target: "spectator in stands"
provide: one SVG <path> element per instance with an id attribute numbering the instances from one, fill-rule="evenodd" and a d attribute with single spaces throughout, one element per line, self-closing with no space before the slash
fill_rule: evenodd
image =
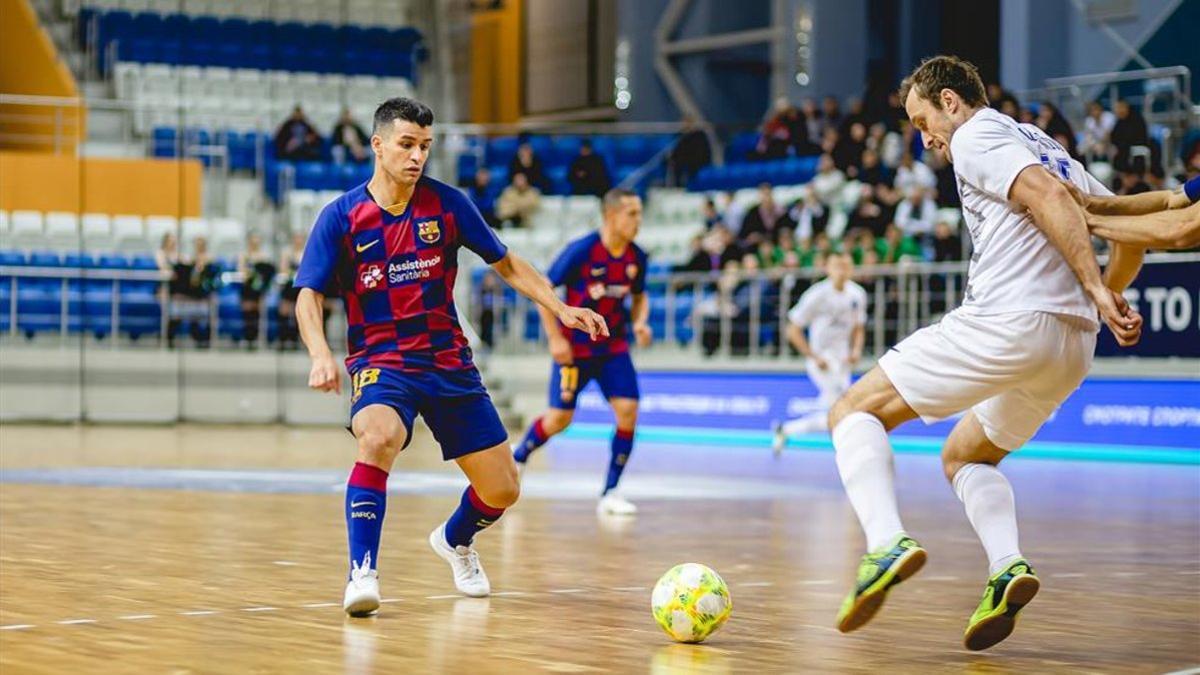
<path id="1" fill-rule="evenodd" d="M 760 138 L 755 149 L 754 158 L 765 160 L 782 158 L 787 156 L 789 149 L 793 142 L 793 134 L 796 130 L 797 114 L 786 97 L 780 97 L 776 101 L 771 112 L 763 122 Z"/>
<path id="2" fill-rule="evenodd" d="M 881 204 L 874 198 L 874 191 L 870 186 L 862 185 L 857 200 L 849 214 L 847 225 L 848 229 L 859 229 L 866 230 L 877 236 L 883 232 L 888 222 L 888 215 Z"/>
<path id="3" fill-rule="evenodd" d="M 837 98 L 831 95 L 824 96 L 822 104 L 822 133 L 827 129 L 831 128 L 836 130 L 840 127 L 842 119 L 842 113 L 840 108 L 840 104 Z"/>
<path id="4" fill-rule="evenodd" d="M 796 236 L 802 241 L 810 241 L 819 233 L 824 232 L 830 216 L 830 208 L 821 202 L 814 188 L 811 184 L 806 188 L 802 198 L 795 203 L 789 212 L 789 218 L 795 225 Z"/>
<path id="5" fill-rule="evenodd" d="M 879 154 L 881 164 L 890 171 L 899 166 L 904 150 L 904 134 L 906 130 L 911 129 L 911 124 L 906 119 L 899 123 L 899 130 L 890 130 L 878 124 L 873 126 L 868 138 L 868 147 L 873 147 Z"/>
<path id="6" fill-rule="evenodd" d="M 1107 158 L 1110 153 L 1110 147 L 1109 137 L 1115 126 L 1117 119 L 1115 114 L 1104 109 L 1098 101 L 1092 101 L 1088 104 L 1087 113 L 1084 122 L 1084 137 L 1079 149 L 1081 155 L 1087 159 L 1100 158 Z"/>
<path id="7" fill-rule="evenodd" d="M 1013 94 L 1005 89 L 997 82 L 993 82 L 986 85 L 987 94 L 990 107 L 1005 114 L 1009 115 L 1016 119 L 1015 113 L 1020 109 L 1019 102 Z"/>
<path id="8" fill-rule="evenodd" d="M 835 165 L 851 179 L 857 179 L 862 163 L 862 156 L 866 146 L 865 142 L 867 133 L 865 125 L 858 122 L 851 124 L 846 134 L 839 134 L 839 139 L 834 147 L 833 154 Z"/>
<path id="9" fill-rule="evenodd" d="M 805 123 L 805 135 L 808 141 L 815 144 L 821 138 L 823 127 L 822 116 L 814 99 L 810 98 L 805 98 L 802 102 L 800 111 Z"/>
<path id="10" fill-rule="evenodd" d="M 296 350 L 299 345 L 298 325 L 295 316 L 295 306 L 300 289 L 293 284 L 305 247 L 306 239 L 304 234 L 298 232 L 292 235 L 290 248 L 281 253 L 279 268 L 283 283 L 278 311 L 279 315 L 279 347 L 284 350 Z"/>
<path id="11" fill-rule="evenodd" d="M 893 186 L 900 195 L 908 194 L 914 187 L 922 187 L 935 190 L 937 183 L 936 178 L 930 168 L 922 162 L 916 161 L 911 152 L 906 152 L 902 157 L 900 165 L 897 169 Z"/>
<path id="12" fill-rule="evenodd" d="M 893 223 L 887 225 L 883 239 L 876 242 L 876 248 L 881 264 L 890 264 L 906 260 L 923 260 L 923 255 L 920 245 L 912 237 L 905 235 L 897 225 Z"/>
<path id="13" fill-rule="evenodd" d="M 331 151 L 334 161 L 340 163 L 350 161 L 362 163 L 368 160 L 371 156 L 369 137 L 363 129 L 354 119 L 349 108 L 343 108 L 340 116 L 331 133 Z"/>
<path id="14" fill-rule="evenodd" d="M 817 267 L 823 267 L 825 260 L 829 254 L 837 250 L 832 241 L 826 232 L 820 232 L 814 236 L 812 248 L 810 253 L 811 257 L 812 266 Z"/>
<path id="15" fill-rule="evenodd" d="M 511 161 L 509 167 L 510 181 L 515 182 L 515 176 L 519 174 L 525 175 L 528 184 L 541 192 L 550 192 L 550 185 L 545 173 L 541 160 L 537 157 L 527 136 L 521 138 L 516 154 Z"/>
<path id="16" fill-rule="evenodd" d="M 803 246 L 797 242 L 792 230 L 788 228 L 781 228 L 777 245 L 772 248 L 769 266 L 778 266 L 796 268 L 803 266 L 806 252 Z"/>
<path id="17" fill-rule="evenodd" d="M 741 245 L 748 248 L 753 248 L 765 241 L 773 244 L 778 237 L 778 230 L 785 219 L 785 211 L 774 199 L 772 187 L 769 183 L 763 183 L 758 186 L 759 203 L 756 208 L 752 209 L 746 214 L 738 234 L 738 240 Z"/>
<path id="18" fill-rule="evenodd" d="M 730 260 L 736 260 L 740 258 L 732 233 L 723 225 L 717 225 L 707 233 L 697 237 L 691 258 L 684 265 L 676 267 L 674 271 L 710 272 L 720 270 Z"/>
<path id="19" fill-rule="evenodd" d="M 961 204 L 957 188 L 957 181 L 953 168 L 940 153 L 929 153 L 927 157 L 927 164 L 934 173 L 936 186 L 933 195 L 938 206 L 959 208 Z"/>
<path id="20" fill-rule="evenodd" d="M 705 230 L 710 231 L 715 227 L 723 225 L 724 221 L 723 217 L 718 210 L 715 201 L 710 197 L 706 197 L 702 207 L 702 216 L 704 220 Z"/>
<path id="21" fill-rule="evenodd" d="M 493 189 L 490 170 L 485 167 L 480 167 L 476 171 L 472 181 L 467 190 L 468 196 L 478 209 L 486 222 L 493 228 L 498 228 L 500 223 L 496 213 L 496 193 Z"/>
<path id="22" fill-rule="evenodd" d="M 301 106 L 296 105 L 291 114 L 283 123 L 275 134 L 274 143 L 276 158 L 292 161 L 319 160 L 321 152 L 321 138 L 302 110 Z"/>
<path id="23" fill-rule="evenodd" d="M 818 162 L 818 170 L 811 183 L 812 190 L 819 201 L 826 206 L 836 205 L 842 189 L 846 182 L 845 174 L 838 170 L 831 155 L 823 153 Z"/>
<path id="24" fill-rule="evenodd" d="M 243 324 L 243 337 L 250 349 L 255 349 L 260 333 L 262 299 L 274 281 L 278 268 L 263 252 L 261 237 L 256 233 L 252 233 L 247 236 L 246 249 L 238 258 L 237 270 L 241 279 L 241 289 L 240 296 Z"/>
<path id="25" fill-rule="evenodd" d="M 540 208 L 541 198 L 541 192 L 530 183 L 528 175 L 524 173 L 517 173 L 512 175 L 512 183 L 501 193 L 497 205 L 497 216 L 502 222 L 507 223 L 514 227 L 521 227 L 527 224 L 528 219 Z"/>
<path id="26" fill-rule="evenodd" d="M 220 283 L 220 270 L 209 254 L 206 237 L 198 236 L 193 241 L 194 254 L 190 258 L 177 254 L 174 235 L 169 234 L 164 236 L 162 248 L 156 257 L 161 270 L 169 263 L 171 276 L 170 285 L 171 297 L 167 339 L 169 348 L 175 348 L 175 338 L 184 322 L 188 323 L 191 335 L 198 347 L 205 348 L 209 345 L 210 335 L 208 318 L 210 314 L 209 299 Z"/>
<path id="27" fill-rule="evenodd" d="M 498 275 L 489 268 L 484 274 L 478 289 L 477 306 L 479 310 L 478 316 L 479 334 L 480 339 L 488 351 L 494 347 L 495 337 L 496 309 L 503 307 L 503 300 L 501 294 L 502 286 L 498 281 Z"/>
<path id="28" fill-rule="evenodd" d="M 702 328 L 701 343 L 705 356 L 712 356 L 721 346 L 721 326 L 723 317 L 731 322 L 736 321 L 739 311 L 734 296 L 739 285 L 741 264 L 737 258 L 732 258 L 723 264 L 716 286 L 716 292 L 697 302 L 694 310 L 702 319 Z"/>
<path id="29" fill-rule="evenodd" d="M 1116 121 L 1110 134 L 1110 141 L 1115 148 L 1114 167 L 1118 172 L 1127 172 L 1133 169 L 1131 155 L 1131 150 L 1136 146 L 1150 146 L 1150 139 L 1147 125 L 1141 114 L 1130 105 L 1128 101 L 1120 98 L 1115 105 Z"/>
<path id="30" fill-rule="evenodd" d="M 1138 194 L 1151 191 L 1151 187 L 1145 178 L 1144 174 L 1136 171 L 1122 171 L 1119 175 L 1119 185 L 1116 191 L 1118 195 L 1126 196 Z"/>
<path id="31" fill-rule="evenodd" d="M 827 127 L 823 130 L 819 145 L 822 153 L 826 153 L 832 156 L 837 147 L 841 137 L 836 128 Z"/>
<path id="32" fill-rule="evenodd" d="M 1046 100 L 1040 104 L 1036 122 L 1037 126 L 1048 135 L 1063 145 L 1072 157 L 1077 157 L 1078 150 L 1075 135 L 1069 123 L 1056 106 Z"/>
<path id="33" fill-rule="evenodd" d="M 725 225 L 730 232 L 735 232 L 740 229 L 746 210 L 744 203 L 740 203 L 735 199 L 735 195 L 733 191 L 727 191 L 722 194 L 720 205 L 723 204 L 723 215 Z"/>
<path id="34" fill-rule="evenodd" d="M 930 237 L 933 233 L 938 214 L 937 207 L 931 195 L 931 191 L 923 187 L 915 187 L 909 193 L 897 206 L 894 218 L 895 223 L 905 235 L 915 238 L 919 241 Z"/>
<path id="35" fill-rule="evenodd" d="M 711 149 L 708 136 L 696 123 L 694 118 L 688 116 L 684 118 L 682 134 L 669 154 L 668 165 L 671 177 L 671 184 L 678 187 L 686 187 L 688 181 L 702 168 L 711 164 Z"/>
<path id="36" fill-rule="evenodd" d="M 957 261 L 962 259 L 962 242 L 959 236 L 944 219 L 939 219 L 934 227 L 933 246 L 933 258 L 935 262 Z"/>
<path id="37" fill-rule="evenodd" d="M 864 103 L 862 99 L 858 98 L 851 98 L 848 103 L 847 108 L 847 113 L 842 119 L 838 126 L 839 134 L 844 137 L 850 135 L 851 127 L 855 124 L 861 124 L 864 128 L 864 132 L 870 121 L 865 112 Z"/>
<path id="38" fill-rule="evenodd" d="M 611 183 L 605 163 L 603 158 L 593 152 L 592 142 L 588 139 L 584 139 L 581 143 L 579 155 L 572 162 L 569 168 L 568 177 L 573 195 L 590 195 L 601 197 L 610 189 Z"/>
<path id="39" fill-rule="evenodd" d="M 887 131 L 894 133 L 898 133 L 901 128 L 901 124 L 907 124 L 909 120 L 898 92 L 894 88 L 889 91 L 887 99 L 887 109 L 886 116 L 883 121 Z"/>

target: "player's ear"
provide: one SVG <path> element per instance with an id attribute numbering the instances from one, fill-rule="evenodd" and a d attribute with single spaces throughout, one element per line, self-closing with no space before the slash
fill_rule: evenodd
<path id="1" fill-rule="evenodd" d="M 382 137 L 377 133 L 372 135 L 370 141 L 373 152 L 377 157 L 381 156 L 383 141 Z"/>

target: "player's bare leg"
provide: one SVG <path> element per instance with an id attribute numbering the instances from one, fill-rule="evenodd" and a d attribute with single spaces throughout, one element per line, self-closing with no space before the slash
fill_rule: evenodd
<path id="1" fill-rule="evenodd" d="M 503 443 L 460 457 L 455 460 L 471 483 L 464 492 L 458 508 L 447 521 L 431 532 L 429 542 L 434 551 L 450 565 L 457 590 L 473 597 L 484 597 L 490 594 L 490 584 L 472 544 L 474 535 L 497 521 L 507 508 L 517 501 L 520 491 L 517 468 L 508 445 Z"/>
<path id="2" fill-rule="evenodd" d="M 891 587 L 916 573 L 925 563 L 926 553 L 915 540 L 907 536 L 900 519 L 895 495 L 893 453 L 887 433 L 900 424 L 917 417 L 881 369 L 876 366 L 849 389 L 831 410 L 829 419 L 838 469 L 849 499 L 866 534 L 868 552 L 860 562 L 855 586 L 843 603 L 837 618 L 837 628 L 843 632 L 852 631 L 867 623 L 881 607 Z"/>
<path id="3" fill-rule="evenodd" d="M 989 561 L 989 579 L 979 606 L 969 621 L 964 638 L 965 645 L 972 650 L 986 649 L 1007 638 L 1013 631 L 1018 613 L 1038 593 L 1040 582 L 1034 571 L 1019 551 L 1014 496 L 1010 482 L 996 467 L 1009 452 L 990 441 L 976 414 L 971 411 L 955 425 L 944 446 L 942 456 L 944 472 L 965 507 L 967 515 L 987 553 Z"/>
<path id="4" fill-rule="evenodd" d="M 616 427 L 611 443 L 610 464 L 608 470 L 604 489 L 596 511 L 601 515 L 628 516 L 636 515 L 637 510 L 636 506 L 621 496 L 617 488 L 623 471 L 631 454 L 638 413 L 638 399 L 631 398 L 613 397 L 608 400 L 614 412 Z"/>
<path id="5" fill-rule="evenodd" d="M 572 422 L 574 413 L 573 409 L 550 408 L 531 424 L 522 441 L 511 448 L 512 455 L 516 462 L 519 474 L 523 473 L 526 464 L 531 454 L 546 443 L 549 439 L 567 429 Z"/>
<path id="6" fill-rule="evenodd" d="M 379 544 L 386 507 L 386 485 L 388 474 L 397 456 L 408 441 L 408 431 L 398 413 L 388 405 L 366 405 L 352 419 L 352 430 L 358 442 L 357 461 L 348 481 L 345 503 L 351 568 L 344 596 L 343 609 L 352 616 L 365 616 L 377 611 L 380 604 L 380 595 L 377 568 Z"/>

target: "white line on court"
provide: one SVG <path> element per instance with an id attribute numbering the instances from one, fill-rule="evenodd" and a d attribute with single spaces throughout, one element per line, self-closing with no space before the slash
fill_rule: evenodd
<path id="1" fill-rule="evenodd" d="M 140 614 L 136 615 L 129 615 L 118 617 L 118 619 L 123 620 L 141 620 L 152 619 L 157 617 L 157 615 L 151 614 Z"/>
<path id="2" fill-rule="evenodd" d="M 311 603 L 300 605 L 301 607 L 306 608 L 318 608 L 333 607 L 337 606 L 337 603 L 331 602 L 324 602 L 320 603 Z M 382 602 L 387 602 L 391 600 L 385 600 Z"/>
<path id="3" fill-rule="evenodd" d="M 1143 576 L 1147 573 L 1143 572 L 1130 572 L 1118 572 L 1112 573 L 1112 576 L 1119 577 L 1128 577 Z"/>
<path id="4" fill-rule="evenodd" d="M 282 560 L 273 561 L 273 564 L 280 566 L 299 566 L 300 563 L 289 561 Z"/>
<path id="5" fill-rule="evenodd" d="M 960 578 L 957 576 L 929 576 L 927 577 L 922 577 L 923 580 L 928 581 L 958 581 Z"/>
<path id="6" fill-rule="evenodd" d="M 759 581 L 755 582 L 745 582 L 737 584 L 740 587 L 768 587 L 773 585 L 773 582 L 765 581 Z"/>
<path id="7" fill-rule="evenodd" d="M 260 607 L 256 607 L 242 608 L 241 611 L 248 612 L 260 612 L 275 611 L 280 608 L 268 606 L 262 606 Z"/>
<path id="8" fill-rule="evenodd" d="M 443 595 L 425 596 L 425 599 L 433 600 L 448 599 L 454 598 L 467 597 L 460 594 L 446 594 L 448 595 Z"/>
<path id="9" fill-rule="evenodd" d="M 803 580 L 799 582 L 802 585 L 830 585 L 834 583 L 832 580 Z"/>
<path id="10" fill-rule="evenodd" d="M 29 624 L 13 624 L 9 625 L 0 626 L 0 630 L 22 630 L 36 627 L 35 625 Z"/>
<path id="11" fill-rule="evenodd" d="M 380 603 L 391 603 L 400 602 L 403 600 L 400 598 L 387 598 L 385 599 L 381 599 Z M 336 606 L 336 603 L 328 603 L 329 605 Z"/>
<path id="12" fill-rule="evenodd" d="M 179 615 L 186 616 L 201 616 L 214 615 L 220 612 L 216 610 L 195 610 L 193 611 L 189 611 L 179 612 Z"/>
<path id="13" fill-rule="evenodd" d="M 570 594 L 581 593 L 585 592 L 585 589 L 571 588 L 573 589 L 560 589 L 550 590 L 549 593 L 558 594 Z"/>
<path id="14" fill-rule="evenodd" d="M 504 591 L 500 592 L 496 592 L 491 594 L 491 596 L 496 597 L 496 596 L 507 597 L 527 595 L 527 592 L 517 591 Z"/>
<path id="15" fill-rule="evenodd" d="M 61 625 L 72 625 L 93 624 L 98 622 L 94 619 L 88 619 L 76 619 L 64 620 L 56 622 Z"/>
<path id="16" fill-rule="evenodd" d="M 1086 576 L 1082 573 L 1072 572 L 1068 572 L 1066 573 L 1055 573 L 1048 575 L 1057 578 L 1074 578 Z"/>

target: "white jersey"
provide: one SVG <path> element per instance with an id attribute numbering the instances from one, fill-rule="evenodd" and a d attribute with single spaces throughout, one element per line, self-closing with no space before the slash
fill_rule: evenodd
<path id="1" fill-rule="evenodd" d="M 1036 225 L 1028 212 L 1006 198 L 1016 178 L 1027 166 L 1040 165 L 1075 184 L 1083 191 L 1094 195 L 1106 189 L 1071 158 L 1063 147 L 1034 125 L 1021 124 L 990 108 L 981 109 L 955 131 L 951 140 L 950 149 L 965 221 L 974 246 L 962 311 L 977 315 L 990 315 L 1022 311 L 1039 311 L 1083 317 L 1097 326 L 1097 309 L 1085 293 L 1067 263 Z"/>
<path id="2" fill-rule="evenodd" d="M 844 360 L 850 353 L 852 333 L 855 327 L 866 323 L 867 293 L 861 286 L 849 280 L 839 292 L 828 278 L 807 289 L 788 314 L 789 321 L 802 328 L 809 327 L 809 342 L 813 352 L 825 359 Z"/>

